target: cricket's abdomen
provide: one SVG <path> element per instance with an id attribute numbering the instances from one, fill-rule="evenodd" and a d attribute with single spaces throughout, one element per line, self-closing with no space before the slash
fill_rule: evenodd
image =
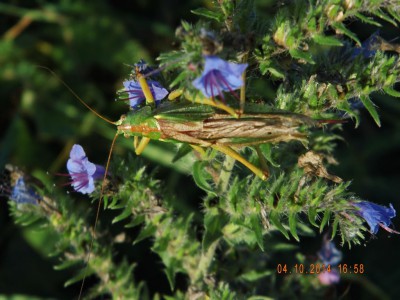
<path id="1" fill-rule="evenodd" d="M 262 114 L 256 115 L 246 115 L 239 119 L 228 117 L 224 115 L 217 115 L 199 122 L 176 122 L 169 120 L 158 120 L 164 138 L 203 146 L 218 145 L 228 145 L 247 146 L 265 143 L 272 143 L 285 142 L 293 140 L 306 141 L 306 134 L 299 131 L 299 127 L 308 123 L 308 118 L 304 116 L 299 117 L 296 115 Z"/>

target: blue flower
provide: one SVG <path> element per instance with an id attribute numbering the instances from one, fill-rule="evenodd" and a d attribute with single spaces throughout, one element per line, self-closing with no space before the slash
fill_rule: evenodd
<path id="1" fill-rule="evenodd" d="M 142 90 L 140 84 L 134 80 L 124 81 L 123 83 L 125 90 L 128 94 L 128 99 L 132 108 L 136 108 L 139 105 L 145 100 L 145 96 Z M 161 100 L 167 96 L 168 92 L 165 88 L 163 88 L 159 82 L 151 80 L 147 80 L 149 87 L 157 105 Z"/>
<path id="2" fill-rule="evenodd" d="M 11 192 L 10 199 L 14 201 L 18 204 L 38 204 L 39 199 L 40 201 L 40 196 L 30 187 L 25 184 L 25 180 L 22 176 L 17 179 L 15 184 Z"/>
<path id="3" fill-rule="evenodd" d="M 75 144 L 72 148 L 70 152 L 70 158 L 67 163 L 67 168 L 69 173 L 72 180 L 71 184 L 75 190 L 83 194 L 89 194 L 93 192 L 95 188 L 94 184 L 94 180 L 102 178 L 104 176 L 105 170 L 102 166 L 91 163 L 86 156 L 82 146 Z"/>
<path id="4" fill-rule="evenodd" d="M 327 239 L 324 239 L 322 246 L 319 252 L 318 251 L 318 255 L 321 260 L 325 265 L 329 265 L 333 266 L 339 264 L 342 258 L 342 252 L 335 247 L 335 244 Z"/>
<path id="5" fill-rule="evenodd" d="M 196 89 L 200 90 L 203 94 L 205 96 L 209 98 L 213 98 L 218 95 L 223 99 L 222 91 L 228 91 L 232 93 L 235 90 L 240 88 L 243 84 L 242 75 L 246 68 L 247 68 L 248 64 L 241 64 L 233 63 L 225 61 L 220 58 L 216 56 L 205 56 L 205 63 L 204 70 L 200 77 L 196 78 L 192 83 Z"/>
<path id="6" fill-rule="evenodd" d="M 353 49 L 352 56 L 351 56 L 353 59 L 359 55 L 363 55 L 365 59 L 366 58 L 372 58 L 376 53 L 379 48 L 380 43 L 379 31 L 377 31 L 374 33 L 367 39 L 362 43 L 361 47 Z"/>
<path id="7" fill-rule="evenodd" d="M 366 201 L 361 202 L 353 203 L 353 205 L 359 209 L 358 213 L 368 224 L 372 233 L 376 234 L 379 228 L 379 226 L 391 233 L 395 233 L 400 234 L 399 232 L 395 231 L 389 227 L 391 224 L 391 219 L 396 216 L 396 212 L 391 203 L 389 207 L 383 206 Z"/>
<path id="8" fill-rule="evenodd" d="M 136 63 L 134 64 L 133 73 L 137 72 L 136 71 L 136 69 L 143 75 L 149 75 L 147 74 L 155 75 L 159 74 L 159 71 L 155 70 L 151 67 L 149 66 L 145 60 L 141 59 Z"/>

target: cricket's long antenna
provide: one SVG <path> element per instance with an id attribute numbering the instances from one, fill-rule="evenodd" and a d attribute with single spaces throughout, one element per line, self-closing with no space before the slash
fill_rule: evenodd
<path id="1" fill-rule="evenodd" d="M 99 201 L 98 203 L 96 215 L 94 224 L 93 229 L 93 234 L 92 234 L 89 248 L 89 252 L 86 261 L 86 265 L 84 271 L 84 277 L 83 277 L 81 285 L 79 294 L 78 299 L 79 300 L 81 299 L 85 282 L 87 272 L 89 264 L 93 246 L 94 242 L 94 236 L 96 229 L 99 217 L 104 190 L 105 186 L 105 182 L 107 175 L 111 158 L 113 148 L 116 140 L 118 136 L 118 134 L 116 134 L 113 139 L 112 142 L 107 161 L 104 175 L 101 188 Z"/>
<path id="2" fill-rule="evenodd" d="M 42 68 L 46 70 L 52 74 L 57 80 L 63 84 L 74 97 L 80 101 L 83 105 L 97 116 L 103 120 L 111 124 L 115 125 L 116 123 L 103 116 L 97 112 L 97 111 L 92 108 L 83 100 L 76 94 L 68 84 L 57 75 L 54 71 L 47 67 L 38 65 L 37 67 Z"/>

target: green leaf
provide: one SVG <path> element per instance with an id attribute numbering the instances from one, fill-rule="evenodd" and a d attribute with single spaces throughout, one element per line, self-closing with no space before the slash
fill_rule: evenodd
<path id="1" fill-rule="evenodd" d="M 114 224 L 121 221 L 125 219 L 131 215 L 131 210 L 128 208 L 125 209 L 121 212 L 123 213 L 121 213 L 112 220 L 112 224 Z"/>
<path id="2" fill-rule="evenodd" d="M 263 153 L 266 159 L 269 163 L 275 167 L 280 167 L 280 165 L 273 160 L 272 155 L 272 149 L 273 147 L 271 143 L 265 143 L 267 144 L 262 144 L 259 146 Z"/>
<path id="3" fill-rule="evenodd" d="M 265 296 L 261 296 L 255 295 L 256 296 L 252 296 L 246 299 L 249 300 L 273 300 L 277 298 L 273 298 Z"/>
<path id="4" fill-rule="evenodd" d="M 270 67 L 266 68 L 266 71 L 270 72 L 270 74 L 274 77 L 278 79 L 284 79 L 286 77 L 285 74 L 278 69 L 273 67 Z M 266 73 L 265 71 L 264 75 Z"/>
<path id="5" fill-rule="evenodd" d="M 317 212 L 316 208 L 312 207 L 310 207 L 308 211 L 308 217 L 309 221 L 313 226 L 318 227 L 319 227 L 315 221 L 317 216 Z"/>
<path id="6" fill-rule="evenodd" d="M 239 276 L 239 279 L 244 280 L 249 282 L 253 282 L 258 280 L 264 277 L 269 276 L 275 273 L 275 270 L 267 270 L 262 272 L 258 272 L 254 270 L 253 270 Z"/>
<path id="7" fill-rule="evenodd" d="M 207 8 L 197 8 L 199 9 L 191 10 L 191 11 L 193 14 L 205 17 L 206 18 L 213 19 L 219 22 L 222 22 L 224 19 L 223 15 L 220 13 L 206 9 Z"/>
<path id="8" fill-rule="evenodd" d="M 382 26 L 379 22 L 374 21 L 373 18 L 368 17 L 363 15 L 362 14 L 357 12 L 357 13 L 354 15 L 358 18 L 363 22 L 369 24 L 379 27 L 383 27 Z"/>
<path id="9" fill-rule="evenodd" d="M 54 269 L 57 270 L 62 270 L 67 269 L 77 264 L 83 263 L 81 262 L 83 261 L 76 259 L 68 259 L 59 264 L 54 266 Z"/>
<path id="10" fill-rule="evenodd" d="M 344 34 L 353 40 L 361 47 L 362 44 L 361 43 L 357 36 L 351 31 L 345 27 L 342 23 L 337 22 L 337 23 L 332 24 L 332 25 L 334 28 L 339 30 Z"/>
<path id="11" fill-rule="evenodd" d="M 297 233 L 297 219 L 296 217 L 297 213 L 290 213 L 289 216 L 289 225 L 290 231 L 294 238 L 298 241 L 300 241 L 300 240 Z"/>
<path id="12" fill-rule="evenodd" d="M 157 229 L 157 227 L 156 226 L 152 224 L 148 224 L 143 228 L 141 229 L 139 234 L 134 241 L 133 244 L 134 245 L 147 238 L 153 236 Z"/>
<path id="13" fill-rule="evenodd" d="M 311 64 L 315 64 L 314 60 L 313 59 L 311 54 L 307 52 L 302 51 L 295 49 L 290 49 L 289 52 L 292 57 L 296 59 L 303 60 Z"/>
<path id="14" fill-rule="evenodd" d="M 212 178 L 211 177 L 211 176 L 205 169 L 208 162 L 204 161 L 196 161 L 193 165 L 193 177 L 197 186 L 216 197 L 218 196 L 207 180 Z"/>
<path id="15" fill-rule="evenodd" d="M 252 219 L 250 219 L 253 232 L 254 232 L 256 237 L 257 243 L 262 251 L 264 251 L 264 243 L 262 229 L 262 224 L 258 216 L 259 215 L 254 214 L 249 217 Z"/>
<path id="16" fill-rule="evenodd" d="M 333 239 L 335 237 L 337 230 L 339 222 L 339 218 L 337 217 L 336 217 L 332 226 L 332 232 L 331 239 Z"/>
<path id="17" fill-rule="evenodd" d="M 223 211 L 221 211 L 215 207 L 208 210 L 204 216 L 204 226 L 206 231 L 204 235 L 202 244 L 203 248 L 203 251 L 206 251 L 212 244 L 214 242 L 222 236 L 222 228 L 228 223 L 228 218 Z"/>
<path id="18" fill-rule="evenodd" d="M 180 82 L 187 78 L 188 75 L 186 71 L 184 71 L 180 73 L 172 82 L 169 86 L 171 88 L 172 88 Z"/>
<path id="19" fill-rule="evenodd" d="M 171 290 L 174 290 L 175 284 L 175 272 L 173 267 L 168 267 L 164 269 L 166 275 L 169 283 L 170 285 Z"/>
<path id="20" fill-rule="evenodd" d="M 396 27 L 398 27 L 396 22 L 389 16 L 380 9 L 375 9 L 377 10 L 372 10 L 371 13 L 386 21 L 390 23 Z"/>
<path id="21" fill-rule="evenodd" d="M 391 8 L 386 8 L 386 9 L 389 13 L 393 19 L 398 20 L 396 21 L 400 23 L 400 14 L 398 12 Z"/>
<path id="22" fill-rule="evenodd" d="M 295 244 L 289 243 L 279 243 L 271 245 L 270 244 L 271 249 L 275 252 L 293 251 L 294 250 L 299 248 L 299 246 Z"/>
<path id="23" fill-rule="evenodd" d="M 84 268 L 75 276 L 64 283 L 64 287 L 67 287 L 73 284 L 82 280 L 84 279 L 82 278 L 88 277 L 96 272 L 91 268 Z"/>
<path id="24" fill-rule="evenodd" d="M 314 41 L 315 42 L 321 45 L 332 46 L 343 46 L 343 43 L 338 39 L 332 36 L 328 36 L 317 34 L 312 37 Z"/>
<path id="25" fill-rule="evenodd" d="M 384 92 L 393 97 L 400 98 L 400 92 L 393 89 L 393 88 L 388 87 L 383 89 L 384 91 Z"/>
<path id="26" fill-rule="evenodd" d="M 174 157 L 173 156 L 172 163 L 173 163 L 180 159 L 192 151 L 194 149 L 188 144 L 181 144 L 177 152 Z"/>
<path id="27" fill-rule="evenodd" d="M 381 127 L 381 125 L 378 113 L 377 112 L 374 104 L 370 99 L 368 96 L 360 96 L 360 99 L 374 120 L 378 127 Z"/>
<path id="28" fill-rule="evenodd" d="M 324 215 L 320 225 L 320 232 L 322 232 L 325 226 L 328 222 L 330 218 L 331 213 L 330 210 L 326 210 L 324 213 Z"/>
<path id="29" fill-rule="evenodd" d="M 289 234 L 288 233 L 286 229 L 284 228 L 279 219 L 279 215 L 275 212 L 271 212 L 270 216 L 270 220 L 273 225 L 289 240 L 290 240 Z"/>

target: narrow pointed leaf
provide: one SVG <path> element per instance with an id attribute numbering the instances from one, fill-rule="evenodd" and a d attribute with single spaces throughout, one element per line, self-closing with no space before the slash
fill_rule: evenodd
<path id="1" fill-rule="evenodd" d="M 341 23 L 335 23 L 331 25 L 333 26 L 333 27 L 339 30 L 344 34 L 353 40 L 361 47 L 362 44 L 361 43 L 357 36 L 353 32 L 348 29 Z"/>
<path id="2" fill-rule="evenodd" d="M 270 220 L 275 227 L 276 227 L 289 241 L 290 239 L 289 235 L 287 231 L 281 223 L 279 219 L 279 217 L 277 213 L 271 212 L 270 216 Z"/>
<path id="3" fill-rule="evenodd" d="M 400 98 L 400 92 L 388 87 L 389 88 L 384 88 L 384 92 L 393 97 Z"/>
<path id="4" fill-rule="evenodd" d="M 155 232 L 157 229 L 157 227 L 151 224 L 149 224 L 142 229 L 139 234 L 134 241 L 133 244 L 134 245 L 147 238 L 153 236 Z"/>
<path id="5" fill-rule="evenodd" d="M 328 222 L 330 218 L 331 214 L 330 210 L 326 210 L 324 214 L 323 218 L 320 225 L 320 232 L 322 232 L 325 226 Z"/>
<path id="6" fill-rule="evenodd" d="M 264 251 L 264 244 L 262 230 L 262 224 L 258 217 L 258 215 L 253 215 L 249 218 L 251 218 L 251 223 L 252 229 L 255 234 L 258 246 L 259 246 L 262 251 Z"/>
<path id="7" fill-rule="evenodd" d="M 308 211 L 308 217 L 309 221 L 313 226 L 318 227 L 319 227 L 315 220 L 316 220 L 317 214 L 317 212 L 316 208 L 312 207 L 310 207 Z"/>
<path id="8" fill-rule="evenodd" d="M 210 174 L 205 171 L 205 167 L 207 162 L 197 161 L 193 164 L 193 177 L 197 186 L 204 190 L 205 191 L 215 196 L 217 196 L 217 195 L 207 180 L 207 179 L 211 179 Z"/>
<path id="9" fill-rule="evenodd" d="M 371 13 L 386 21 L 390 23 L 396 27 L 398 27 L 396 22 L 389 16 L 381 10 L 379 9 L 371 11 Z"/>
<path id="10" fill-rule="evenodd" d="M 289 218 L 289 225 L 290 231 L 294 238 L 298 241 L 300 241 L 300 240 L 297 233 L 297 222 L 296 213 L 290 213 Z"/>
<path id="11" fill-rule="evenodd" d="M 378 127 L 381 127 L 380 119 L 374 104 L 370 99 L 368 96 L 360 96 L 360 99 L 374 120 Z"/>
<path id="12" fill-rule="evenodd" d="M 332 232 L 331 239 L 333 239 L 336 235 L 337 230 L 339 222 L 339 218 L 337 217 L 336 217 L 333 223 L 332 228 Z"/>
<path id="13" fill-rule="evenodd" d="M 223 21 L 223 15 L 217 12 L 212 11 L 205 8 L 197 8 L 199 9 L 191 10 L 191 12 L 196 15 L 202 16 L 209 19 L 213 19 L 219 22 Z"/>
<path id="14" fill-rule="evenodd" d="M 382 26 L 379 22 L 374 21 L 373 18 L 365 16 L 360 13 L 356 13 L 355 16 L 363 22 L 369 24 L 379 27 L 383 27 Z"/>
<path id="15" fill-rule="evenodd" d="M 289 50 L 290 55 L 294 58 L 301 60 L 303 60 L 311 64 L 315 64 L 314 60 L 313 59 L 311 54 L 307 52 L 301 51 L 296 49 L 293 49 Z"/>
<path id="16" fill-rule="evenodd" d="M 321 45 L 332 46 L 343 46 L 343 43 L 338 39 L 336 37 L 330 36 L 321 35 L 317 34 L 312 37 L 314 41 L 315 42 Z"/>

